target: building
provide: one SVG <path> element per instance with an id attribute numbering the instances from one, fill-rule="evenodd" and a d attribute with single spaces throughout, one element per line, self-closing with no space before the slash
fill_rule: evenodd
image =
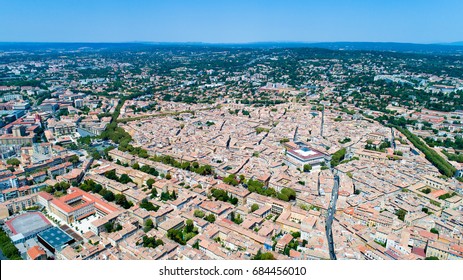
<path id="1" fill-rule="evenodd" d="M 431 241 L 429 240 L 427 244 L 426 251 L 426 257 L 436 257 L 440 260 L 463 260 L 463 246 L 455 244 L 451 244 L 445 243 L 438 241 Z"/>
<path id="2" fill-rule="evenodd" d="M 166 234 L 167 234 L 168 231 L 172 229 L 180 229 L 184 227 L 184 219 L 180 218 L 175 218 L 171 219 L 168 219 L 162 223 L 160 224 L 158 228 L 161 233 Z"/>
<path id="3" fill-rule="evenodd" d="M 286 157 L 285 162 L 288 166 L 292 166 L 298 168 L 303 169 L 304 165 L 319 166 L 324 165 L 328 165 L 331 159 L 330 156 L 322 152 L 312 148 L 308 146 L 302 142 L 296 142 L 297 148 L 291 149 L 286 150 Z"/>
<path id="4" fill-rule="evenodd" d="M 424 178 L 426 185 L 438 189 L 446 189 L 449 187 L 449 183 L 439 178 L 434 177 L 429 175 L 425 175 Z"/>
<path id="5" fill-rule="evenodd" d="M 68 194 L 63 197 L 50 199 L 49 195 L 43 192 L 39 193 L 41 199 L 37 199 L 39 203 L 43 203 L 51 212 L 67 223 L 72 223 L 94 214 L 101 216 L 105 216 L 118 210 L 116 207 L 80 189 L 72 187 L 73 188 L 68 189 Z"/>
<path id="6" fill-rule="evenodd" d="M 387 156 L 386 154 L 381 152 L 363 149 L 359 149 L 354 153 L 354 157 L 358 157 L 360 159 L 365 159 L 370 161 L 379 162 L 386 162 L 387 158 Z"/>
<path id="7" fill-rule="evenodd" d="M 43 102 L 39 107 L 39 108 L 41 111 L 54 113 L 55 112 L 59 109 L 59 105 L 57 103 L 51 102 Z"/>
<path id="8" fill-rule="evenodd" d="M 37 235 L 37 239 L 40 244 L 41 244 L 51 252 L 54 253 L 57 251 L 60 251 L 67 246 L 73 243 L 74 243 L 75 240 L 65 232 L 59 228 L 55 227 L 53 227 L 49 229 L 45 231 L 44 231 Z"/>
<path id="9" fill-rule="evenodd" d="M 40 247 L 36 245 L 32 247 L 27 250 L 27 259 L 30 260 L 47 260 L 47 255 L 45 251 Z"/>
<path id="10" fill-rule="evenodd" d="M 108 152 L 108 155 L 115 161 L 119 160 L 122 164 L 127 164 L 131 166 L 132 165 L 135 163 L 135 156 L 131 155 L 131 154 L 120 151 L 117 149 L 112 149 L 112 150 Z"/>
<path id="11" fill-rule="evenodd" d="M 35 135 L 32 131 L 29 135 L 23 136 L 15 136 L 12 134 L 5 134 L 1 136 L 0 137 L 0 145 L 32 145 L 32 144 L 35 140 Z"/>
<path id="12" fill-rule="evenodd" d="M 10 232 L 11 239 L 14 244 L 22 243 L 37 236 L 40 233 L 52 227 L 51 223 L 47 219 L 44 215 L 39 212 L 29 212 L 17 216 L 9 220 L 5 223 L 7 227 Z"/>
<path id="13" fill-rule="evenodd" d="M 214 185 L 211 189 L 211 191 L 215 189 L 217 189 L 225 191 L 229 197 L 238 199 L 238 205 L 242 205 L 246 204 L 246 198 L 250 193 L 247 189 L 243 188 L 236 187 L 221 183 Z"/>

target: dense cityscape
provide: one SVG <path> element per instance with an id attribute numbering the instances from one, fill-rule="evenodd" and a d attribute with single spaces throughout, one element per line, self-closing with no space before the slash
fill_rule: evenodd
<path id="1" fill-rule="evenodd" d="M 407 46 L 378 45 L 380 49 L 357 45 L 349 49 L 338 45 L 302 46 L 175 44 L 0 44 L 0 181 L 1 259 L 81 260 L 224 260 L 418 260 L 422 259 L 463 260 L 463 48 L 451 46 L 406 50 Z"/>

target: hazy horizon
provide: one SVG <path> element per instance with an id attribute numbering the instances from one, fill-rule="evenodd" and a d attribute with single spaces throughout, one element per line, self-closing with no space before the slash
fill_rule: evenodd
<path id="1" fill-rule="evenodd" d="M 189 44 L 196 45 L 194 44 L 202 45 L 200 44 L 209 45 L 237 45 L 270 44 L 305 44 L 309 45 L 314 44 L 329 44 L 350 43 L 355 44 L 359 43 L 378 44 L 399 44 L 422 45 L 446 45 L 450 46 L 455 45 L 463 45 L 463 40 L 459 41 L 445 42 L 437 42 L 423 43 L 407 42 L 385 41 L 312 41 L 314 42 L 306 41 L 308 42 L 300 41 L 261 41 L 239 42 L 213 42 L 191 41 L 129 41 L 1 41 L 0 39 L 0 44 L 155 44 L 153 45 L 160 44 L 164 45 L 173 44 Z"/>

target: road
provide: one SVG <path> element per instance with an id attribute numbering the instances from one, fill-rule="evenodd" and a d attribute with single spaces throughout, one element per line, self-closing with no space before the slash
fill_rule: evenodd
<path id="1" fill-rule="evenodd" d="M 333 187 L 331 199 L 326 218 L 326 233 L 328 242 L 330 257 L 330 259 L 335 260 L 337 259 L 335 254 L 333 237 L 332 232 L 332 225 L 334 217 L 334 213 L 336 212 L 336 204 L 338 196 L 339 186 L 339 177 L 336 173 L 334 176 L 334 185 Z"/>
<path id="2" fill-rule="evenodd" d="M 396 146 L 395 141 L 393 128 L 391 126 L 391 146 L 394 150 L 394 151 L 396 150 Z"/>
<path id="3" fill-rule="evenodd" d="M 324 104 L 323 107 L 322 114 L 321 123 L 320 132 L 320 136 L 323 137 L 323 133 L 324 121 Z"/>

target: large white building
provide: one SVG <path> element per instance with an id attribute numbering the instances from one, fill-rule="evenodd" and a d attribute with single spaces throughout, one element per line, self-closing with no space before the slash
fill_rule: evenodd
<path id="1" fill-rule="evenodd" d="M 307 164 L 314 166 L 328 165 L 331 159 L 330 155 L 326 154 L 322 152 L 312 148 L 302 142 L 297 142 L 295 148 L 286 150 L 286 157 L 285 162 L 288 166 L 292 166 L 294 167 L 303 169 L 303 166 Z"/>

